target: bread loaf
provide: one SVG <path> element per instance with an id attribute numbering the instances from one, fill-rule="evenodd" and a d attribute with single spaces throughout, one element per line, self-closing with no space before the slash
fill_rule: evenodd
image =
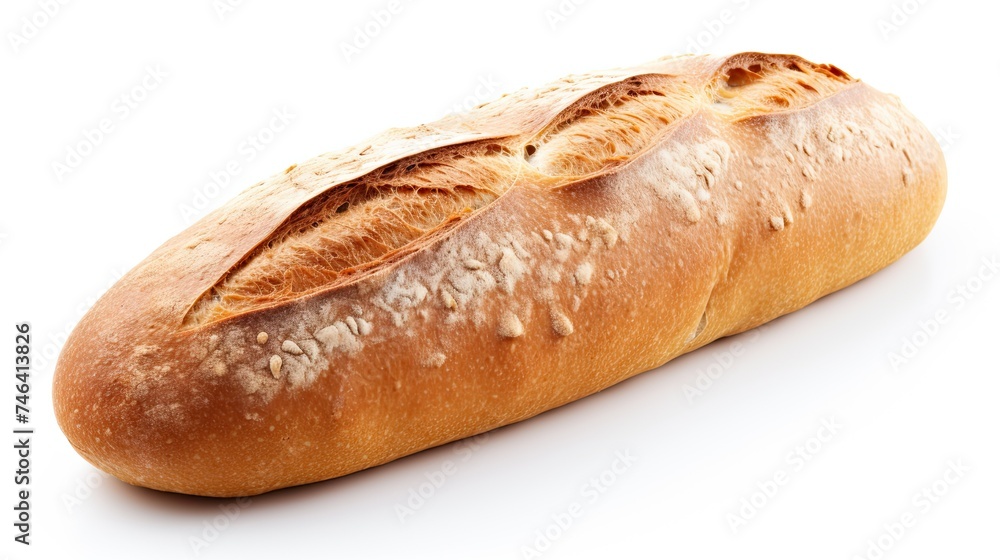
<path id="1" fill-rule="evenodd" d="M 129 483 L 167 491 L 213 496 L 242 496 L 337 477 L 536 415 L 595 392 L 724 336 L 751 329 L 865 277 L 898 259 L 927 236 L 944 202 L 946 177 L 943 155 L 933 136 L 892 96 L 881 93 L 836 68 L 787 55 L 745 53 L 727 57 L 679 57 L 614 71 L 570 77 L 538 90 L 522 91 L 429 125 L 389 131 L 354 148 L 305 161 L 253 186 L 156 250 L 102 297 L 76 327 L 62 353 L 53 379 L 57 421 L 76 450 L 95 466 Z"/>

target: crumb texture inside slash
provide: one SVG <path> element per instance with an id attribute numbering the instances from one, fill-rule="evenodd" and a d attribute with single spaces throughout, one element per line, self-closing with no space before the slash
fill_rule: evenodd
<path id="1" fill-rule="evenodd" d="M 709 88 L 713 108 L 724 114 L 730 114 L 739 118 L 777 111 L 800 108 L 833 95 L 855 80 L 835 66 L 814 64 L 795 57 L 754 53 L 746 53 L 728 58 Z"/>
<path id="2" fill-rule="evenodd" d="M 550 126 L 529 145 L 526 151 L 528 162 L 549 175 L 579 176 L 599 172 L 616 164 L 624 163 L 633 158 L 664 132 L 670 124 L 694 111 L 697 107 L 694 88 L 682 79 L 668 75 L 652 74 L 633 77 L 599 89 L 585 97 L 557 117 Z"/>
<path id="3" fill-rule="evenodd" d="M 397 161 L 354 181 L 332 187 L 297 210 L 272 234 L 199 299 L 185 318 L 185 325 L 194 326 L 302 297 L 349 279 L 351 275 L 379 264 L 406 247 L 438 230 L 450 227 L 493 201 L 511 186 L 523 162 L 502 144 L 484 142 L 446 148 Z"/>

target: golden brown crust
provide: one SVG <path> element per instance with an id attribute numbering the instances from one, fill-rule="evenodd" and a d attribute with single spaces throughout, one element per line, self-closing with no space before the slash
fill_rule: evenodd
<path id="1" fill-rule="evenodd" d="M 245 495 L 335 477 L 525 418 L 578 399 L 719 338 L 757 326 L 856 281 L 896 260 L 927 236 L 943 204 L 946 180 L 942 153 L 929 133 L 892 97 L 879 93 L 837 69 L 791 56 L 744 53 L 726 58 L 686 57 L 600 74 L 569 78 L 536 92 L 524 91 L 428 126 L 390 131 L 360 147 L 312 159 L 251 188 L 156 251 L 101 299 L 69 337 L 53 381 L 57 417 L 70 442 L 90 462 L 127 482 L 161 490 L 217 496 Z"/>

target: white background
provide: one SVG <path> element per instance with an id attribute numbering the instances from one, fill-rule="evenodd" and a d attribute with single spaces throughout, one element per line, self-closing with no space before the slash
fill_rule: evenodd
<path id="1" fill-rule="evenodd" d="M 70 2 L 51 17 L 37 16 L 45 2 L 15 0 L 1 7 L 0 257 L 3 261 L 0 354 L 13 363 L 14 322 L 32 321 L 34 336 L 31 548 L 13 543 L 14 456 L 10 441 L 1 456 L 3 552 L 11 558 L 505 558 L 565 558 L 996 558 L 1000 467 L 997 345 L 1000 280 L 981 277 L 982 261 L 1000 257 L 996 92 L 1000 90 L 995 3 L 899 0 L 647 2 L 617 0 L 470 2 L 401 1 L 401 9 L 349 61 L 342 49 L 388 0 L 343 3 L 246 1 L 220 16 L 217 2 Z M 309 157 L 355 143 L 388 127 L 420 124 L 524 85 L 539 85 L 569 73 L 627 65 L 699 48 L 722 54 L 746 50 L 791 52 L 839 66 L 883 91 L 893 92 L 942 139 L 949 165 L 949 197 L 937 225 L 923 245 L 874 276 L 773 323 L 763 332 L 718 342 L 594 396 L 493 433 L 475 445 L 452 444 L 338 480 L 266 494 L 241 503 L 158 493 L 103 478 L 71 449 L 52 418 L 50 395 L 52 357 L 85 308 L 122 273 L 192 221 L 240 190 Z M 449 459 L 459 469 L 401 522 L 397 508 Z M 104 118 L 114 126 L 77 166 L 60 175 L 54 168 Z M 636 458 L 595 500 L 584 485 L 614 465 L 616 451 Z M 148 68 L 166 73 L 156 87 L 135 91 L 142 99 L 126 112 L 120 98 L 142 84 Z M 241 166 L 221 193 L 204 187 L 233 159 Z M 3 384 L 4 431 L 14 428 L 12 373 Z M 282 108 L 295 116 L 279 132 L 262 132 Z M 272 141 L 251 157 L 240 145 L 258 133 Z M 565 530 L 551 525 L 576 502 L 582 512 Z M 895 368 L 890 353 L 902 353 L 905 339 L 921 347 Z M 882 533 L 908 511 L 916 522 L 891 536 Z M 841 426 L 827 442 L 812 439 L 829 419 Z M 914 497 L 926 487 L 945 494 L 933 502 Z M 734 527 L 744 499 L 759 504 Z M 778 470 L 787 474 L 786 484 L 768 488 Z M 809 461 L 793 459 L 798 448 L 808 448 Z M 34 32 L 22 17 L 45 23 Z M 951 463 L 963 466 L 942 483 Z M 947 323 L 931 324 L 943 310 Z"/>

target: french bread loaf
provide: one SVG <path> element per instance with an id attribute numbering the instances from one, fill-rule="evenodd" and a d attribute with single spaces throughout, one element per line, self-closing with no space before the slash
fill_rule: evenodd
<path id="1" fill-rule="evenodd" d="M 166 491 L 212 496 L 243 496 L 333 478 L 524 419 L 596 392 L 722 337 L 739 333 L 804 306 L 883 268 L 917 245 L 929 232 L 945 200 L 946 176 L 943 154 L 931 134 L 892 96 L 881 93 L 836 68 L 788 55 L 744 53 L 728 57 L 679 57 L 630 68 L 566 78 L 542 89 L 519 92 L 429 125 L 392 130 L 353 148 L 308 160 L 253 186 L 160 247 L 105 294 L 81 321 L 63 348 L 54 376 L 54 405 L 59 424 L 74 448 L 89 462 L 128 483 Z"/>

